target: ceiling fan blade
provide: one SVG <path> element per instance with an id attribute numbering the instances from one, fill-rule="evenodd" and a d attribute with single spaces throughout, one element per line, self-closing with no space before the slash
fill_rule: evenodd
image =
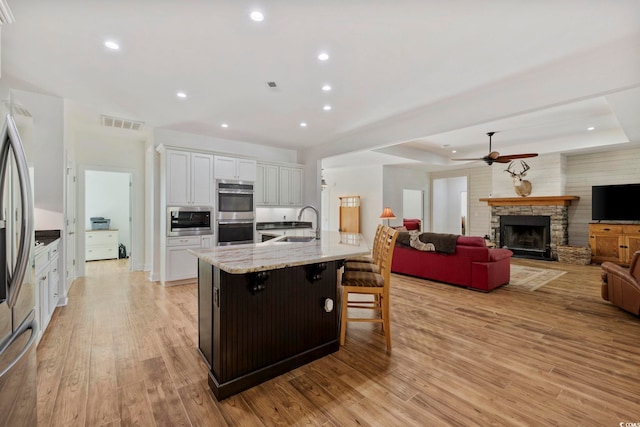
<path id="1" fill-rule="evenodd" d="M 491 142 L 492 136 L 497 132 L 488 132 L 486 136 L 489 136 L 489 147 L 490 153 L 482 158 L 462 158 L 452 159 L 450 160 L 463 161 L 474 161 L 481 160 L 485 162 L 486 164 L 491 165 L 494 163 L 508 163 L 515 159 L 529 158 L 538 156 L 538 153 L 527 153 L 507 155 L 503 155 L 501 156 L 499 152 L 495 151 L 491 151 Z"/>
<path id="2" fill-rule="evenodd" d="M 498 157 L 501 159 L 508 159 L 508 161 L 515 159 L 527 158 L 539 156 L 538 155 L 537 153 L 522 153 L 524 154 L 519 154 L 505 155 Z"/>
<path id="3" fill-rule="evenodd" d="M 510 156 L 501 156 L 495 159 L 492 159 L 493 162 L 498 163 L 508 163 L 512 160 Z"/>

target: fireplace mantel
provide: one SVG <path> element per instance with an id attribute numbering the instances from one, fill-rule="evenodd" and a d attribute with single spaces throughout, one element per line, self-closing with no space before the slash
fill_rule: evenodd
<path id="1" fill-rule="evenodd" d="M 542 196 L 532 197 L 527 197 L 494 198 L 480 198 L 479 201 L 487 202 L 489 206 L 527 206 L 525 205 L 534 206 L 569 206 L 573 200 L 578 200 L 580 196 Z"/>

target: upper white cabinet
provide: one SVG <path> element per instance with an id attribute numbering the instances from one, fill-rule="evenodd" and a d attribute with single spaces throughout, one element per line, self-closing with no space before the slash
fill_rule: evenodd
<path id="1" fill-rule="evenodd" d="M 279 201 L 281 206 L 299 206 L 303 204 L 303 180 L 304 176 L 302 167 L 291 167 L 279 166 Z"/>
<path id="2" fill-rule="evenodd" d="M 256 206 L 302 206 L 304 199 L 303 195 L 304 175 L 304 167 L 295 165 L 281 165 L 265 163 L 258 163 L 257 168 L 257 178 L 254 186 Z"/>
<path id="3" fill-rule="evenodd" d="M 254 195 L 256 206 L 277 206 L 279 203 L 279 166 L 276 165 L 257 163 L 257 173 L 254 188 Z"/>
<path id="4" fill-rule="evenodd" d="M 255 160 L 220 156 L 214 156 L 214 173 L 215 179 L 224 179 L 255 182 L 256 178 L 256 166 L 257 162 Z"/>
<path id="5" fill-rule="evenodd" d="M 214 156 L 210 154 L 175 150 L 166 150 L 166 202 L 167 206 L 196 205 L 210 206 L 213 202 L 213 160 Z"/>

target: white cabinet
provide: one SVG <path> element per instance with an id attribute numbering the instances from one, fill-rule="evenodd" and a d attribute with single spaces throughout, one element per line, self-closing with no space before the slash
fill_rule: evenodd
<path id="1" fill-rule="evenodd" d="M 281 165 L 265 163 L 258 163 L 256 181 L 254 186 L 256 206 L 302 206 L 303 202 L 304 168 L 300 166 L 292 165 Z"/>
<path id="2" fill-rule="evenodd" d="M 166 170 L 165 182 L 166 188 L 166 205 L 170 206 L 197 205 L 208 206 L 212 205 L 213 195 L 213 155 L 209 154 L 176 150 L 166 150 L 165 154 Z"/>
<path id="3" fill-rule="evenodd" d="M 119 245 L 118 230 L 87 230 L 85 233 L 85 257 L 86 261 L 109 259 L 117 259 L 119 255 L 118 247 Z"/>
<path id="4" fill-rule="evenodd" d="M 279 203 L 279 167 L 276 165 L 258 163 L 256 171 L 257 171 L 254 189 L 255 204 L 258 206 L 277 206 Z"/>
<path id="5" fill-rule="evenodd" d="M 256 179 L 256 160 L 219 156 L 214 156 L 214 175 L 215 179 L 224 179 L 244 181 L 254 182 Z"/>
<path id="6" fill-rule="evenodd" d="M 166 269 L 164 282 L 190 279 L 197 278 L 198 272 L 198 267 L 197 258 L 193 255 L 189 253 L 189 249 L 213 248 L 213 235 L 198 236 L 168 237 L 166 249 Z"/>
<path id="7" fill-rule="evenodd" d="M 35 256 L 35 269 L 37 289 L 36 296 L 36 315 L 39 326 L 39 332 L 38 341 L 48 326 L 52 315 L 58 303 L 59 295 L 59 257 L 58 253 L 59 243 L 58 239 L 44 247 L 37 248 Z"/>
<path id="8" fill-rule="evenodd" d="M 303 169 L 300 167 L 291 167 L 279 166 L 279 204 L 282 206 L 301 206 L 303 203 Z"/>

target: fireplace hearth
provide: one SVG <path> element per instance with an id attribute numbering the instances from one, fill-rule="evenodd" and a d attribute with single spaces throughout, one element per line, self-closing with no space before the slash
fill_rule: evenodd
<path id="1" fill-rule="evenodd" d="M 534 253 L 542 259 L 548 259 L 553 260 L 557 259 L 557 250 L 558 246 L 568 245 L 568 209 L 572 201 L 580 200 L 578 196 L 535 196 L 537 197 L 481 198 L 480 201 L 486 201 L 491 207 L 491 231 L 490 236 L 492 241 L 499 245 L 503 242 L 501 234 L 501 217 L 518 216 L 522 217 L 543 216 L 550 218 L 550 225 L 547 226 L 550 234 L 546 238 L 544 251 Z M 532 252 L 527 250 L 533 244 L 540 244 L 540 240 L 545 238 L 541 237 L 535 239 L 531 236 L 527 236 L 526 242 L 521 245 L 525 247 L 515 252 L 518 257 L 531 256 Z"/>
<path id="2" fill-rule="evenodd" d="M 506 215 L 500 217 L 500 247 L 510 249 L 516 257 L 540 259 L 551 259 L 550 236 L 551 221 L 550 216 L 538 215 L 533 216 L 517 215 Z"/>

